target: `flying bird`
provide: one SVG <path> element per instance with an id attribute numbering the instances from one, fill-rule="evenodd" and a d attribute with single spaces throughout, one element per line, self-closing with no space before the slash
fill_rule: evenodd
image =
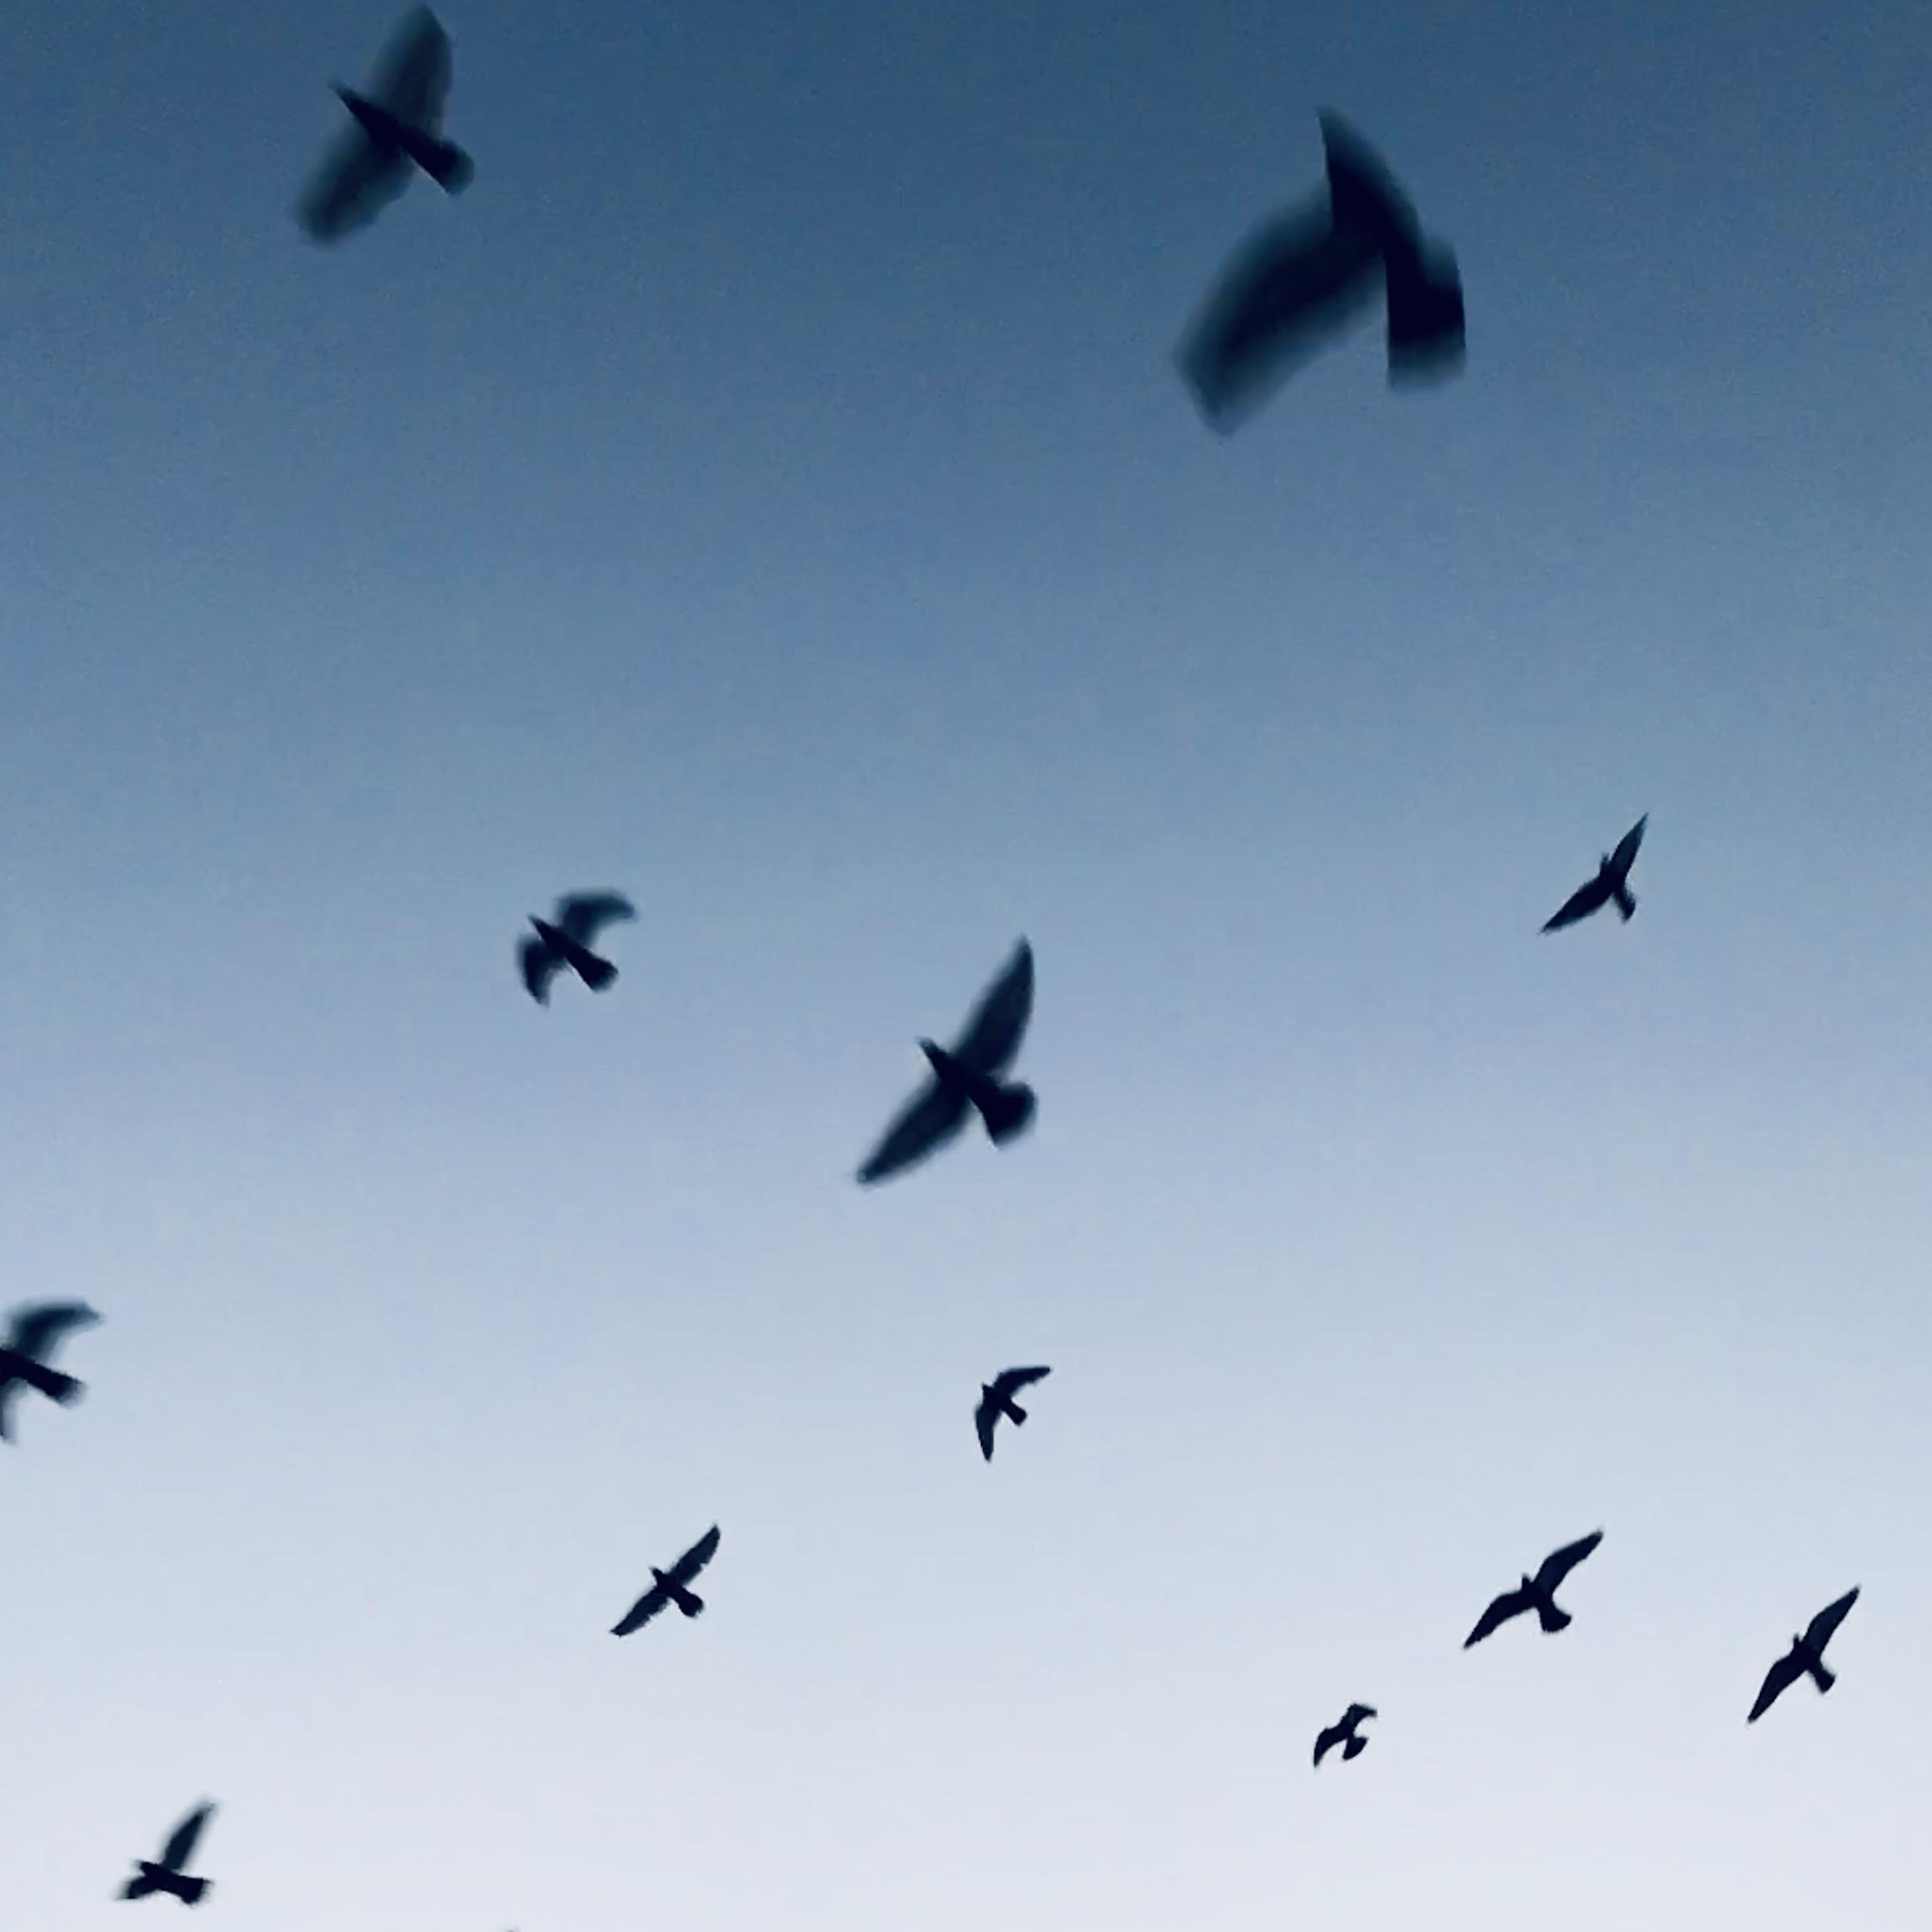
<path id="1" fill-rule="evenodd" d="M 1533 1577 L 1525 1574 L 1518 1588 L 1498 1596 L 1490 1605 L 1465 1642 L 1465 1649 L 1481 1641 L 1506 1622 L 1534 1610 L 1546 1634 L 1565 1629 L 1573 1619 L 1555 1603 L 1554 1593 L 1571 1571 L 1595 1550 L 1604 1538 L 1600 1529 L 1558 1550 L 1546 1558 Z"/>
<path id="2" fill-rule="evenodd" d="M 1177 362 L 1198 406 L 1212 428 L 1228 433 L 1262 403 L 1286 376 L 1372 304 L 1379 283 L 1386 296 L 1388 368 L 1391 386 L 1454 373 L 1466 357 L 1465 314 L 1460 276 L 1453 252 L 1425 238 L 1415 212 L 1379 156 L 1338 115 L 1320 116 L 1328 177 L 1327 194 L 1274 217 L 1253 233 L 1228 266 L 1178 351 Z"/>
<path id="3" fill-rule="evenodd" d="M 1641 844 L 1647 824 L 1647 812 L 1623 836 L 1613 851 L 1602 856 L 1597 875 L 1575 892 L 1541 928 L 1546 934 L 1569 926 L 1598 912 L 1606 904 L 1615 902 L 1622 920 L 1627 922 L 1634 915 L 1637 902 L 1628 888 L 1628 875 Z"/>
<path id="4" fill-rule="evenodd" d="M 523 981 L 532 998 L 540 1004 L 547 1004 L 550 980 L 559 969 L 568 966 L 593 991 L 604 991 L 619 976 L 615 966 L 589 949 L 599 932 L 606 924 L 634 918 L 634 909 L 626 898 L 614 892 L 568 896 L 559 901 L 550 921 L 529 916 L 536 934 L 521 940 L 520 958 Z"/>
<path id="5" fill-rule="evenodd" d="M 462 149 L 441 137 L 439 130 L 452 73 L 450 38 L 433 12 L 424 6 L 412 11 L 400 26 L 384 52 L 368 94 L 331 84 L 354 118 L 314 178 L 297 210 L 302 226 L 316 242 L 332 243 L 372 222 L 383 207 L 400 195 L 419 169 L 451 195 L 460 191 L 472 179 L 474 164 Z"/>
<path id="6" fill-rule="evenodd" d="M 995 1426 L 1002 1415 L 1017 1426 L 1026 1422 L 1028 1412 L 1012 1399 L 1016 1392 L 1045 1378 L 1052 1372 L 1048 1366 L 1010 1368 L 999 1373 L 992 1382 L 982 1384 L 981 1398 L 975 1412 L 976 1428 L 984 1458 L 990 1462 L 993 1454 Z"/>
<path id="7" fill-rule="evenodd" d="M 932 1078 L 895 1120 L 856 1176 L 861 1184 L 875 1184 L 921 1162 L 960 1132 L 972 1110 L 978 1110 L 992 1143 L 1000 1147 L 1027 1129 L 1036 1112 L 1036 1095 L 1024 1083 L 1006 1083 L 1000 1077 L 1016 1056 L 1030 1017 L 1034 990 L 1034 958 L 1029 944 L 1022 938 L 1001 974 L 983 995 L 961 1037 L 950 1052 L 923 1038 L 918 1042 L 932 1070 Z"/>
<path id="8" fill-rule="evenodd" d="M 1375 1708 L 1355 1702 L 1348 1707 L 1341 1720 L 1318 1732 L 1314 1750 L 1313 1763 L 1318 1768 L 1326 1754 L 1337 1744 L 1342 1745 L 1344 1761 L 1354 1759 L 1366 1749 L 1370 1739 L 1358 1734 L 1358 1727 L 1363 1720 L 1378 1715 Z"/>
<path id="9" fill-rule="evenodd" d="M 6 1338 L 0 1346 L 0 1439 L 10 1439 L 9 1420 L 12 1398 L 16 1388 L 24 1384 L 64 1406 L 76 1402 L 85 1391 L 82 1382 L 50 1366 L 47 1360 L 67 1334 L 96 1324 L 100 1318 L 85 1304 L 29 1304 L 13 1310 Z"/>
<path id="10" fill-rule="evenodd" d="M 206 1802 L 188 1815 L 170 1835 L 157 1862 L 137 1859 L 137 1875 L 126 1882 L 121 1895 L 124 1900 L 137 1899 L 158 1892 L 169 1893 L 188 1906 L 196 1905 L 212 1886 L 209 1880 L 185 1876 L 184 1869 L 192 1858 L 199 1838 L 215 1806 Z"/>
<path id="11" fill-rule="evenodd" d="M 706 1606 L 688 1587 L 710 1562 L 719 1544 L 721 1531 L 715 1526 L 676 1562 L 668 1572 L 652 1568 L 653 1585 L 632 1607 L 610 1634 L 620 1636 L 630 1634 L 673 1603 L 687 1618 L 700 1616 Z"/>
<path id="12" fill-rule="evenodd" d="M 1754 1724 L 1800 1678 L 1809 1673 L 1821 1694 L 1829 1691 L 1837 1678 L 1823 1662 L 1823 1650 L 1859 1596 L 1859 1588 L 1856 1587 L 1813 1617 L 1802 1636 L 1794 1636 L 1790 1650 L 1769 1669 L 1747 1720 Z"/>

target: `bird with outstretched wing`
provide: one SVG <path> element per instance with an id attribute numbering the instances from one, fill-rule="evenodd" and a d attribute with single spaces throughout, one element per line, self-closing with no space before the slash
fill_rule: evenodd
<path id="1" fill-rule="evenodd" d="M 690 1592 L 688 1586 L 712 1560 L 720 1544 L 720 1530 L 715 1525 L 666 1571 L 652 1568 L 653 1584 L 634 1604 L 610 1633 L 620 1637 L 632 1633 L 674 1602 L 686 1617 L 698 1616 L 704 1607 L 703 1600 Z"/>
<path id="2" fill-rule="evenodd" d="M 1647 824 L 1647 812 L 1624 834 L 1612 853 L 1604 855 L 1597 874 L 1571 895 L 1541 928 L 1546 934 L 1561 930 L 1590 916 L 1613 901 L 1617 904 L 1622 920 L 1626 922 L 1633 916 L 1637 904 L 1628 885 L 1628 875 L 1641 844 Z"/>
<path id="3" fill-rule="evenodd" d="M 11 1403 L 14 1391 L 22 1384 L 64 1406 L 78 1401 L 85 1388 L 80 1381 L 52 1367 L 49 1358 L 68 1334 L 96 1324 L 100 1318 L 92 1309 L 81 1303 L 28 1304 L 12 1312 L 4 1342 L 0 1342 L 0 1439 L 9 1439 Z"/>
<path id="4" fill-rule="evenodd" d="M 1837 1678 L 1823 1662 L 1823 1651 L 1859 1596 L 1859 1588 L 1855 1587 L 1813 1617 L 1802 1635 L 1795 1636 L 1789 1652 L 1770 1667 L 1746 1721 L 1756 1723 L 1788 1688 L 1807 1674 L 1810 1675 L 1821 1694 L 1831 1690 Z"/>
<path id="5" fill-rule="evenodd" d="M 1012 1400 L 1018 1391 L 1046 1378 L 1052 1372 L 1048 1366 L 1013 1367 L 1000 1372 L 991 1383 L 982 1384 L 981 1399 L 975 1410 L 976 1430 L 985 1460 L 991 1461 L 993 1454 L 995 1426 L 1003 1416 L 1018 1425 L 1025 1423 L 1028 1412 Z"/>
<path id="6" fill-rule="evenodd" d="M 559 900 L 549 922 L 530 917 L 536 932 L 520 941 L 519 958 L 521 976 L 527 991 L 539 1004 L 547 1004 L 551 980 L 560 969 L 569 966 L 593 990 L 603 991 L 618 976 L 617 968 L 591 950 L 592 944 L 606 925 L 635 918 L 634 907 L 621 894 L 606 892 L 569 895 Z"/>
<path id="7" fill-rule="evenodd" d="M 1378 1715 L 1375 1708 L 1354 1702 L 1338 1722 L 1322 1730 L 1318 1735 L 1313 1753 L 1313 1764 L 1318 1769 L 1327 1753 L 1338 1744 L 1342 1746 L 1344 1761 L 1351 1760 L 1366 1748 L 1369 1739 L 1359 1735 L 1358 1728 L 1363 1721 Z"/>
<path id="8" fill-rule="evenodd" d="M 1561 1548 L 1545 1558 L 1534 1576 L 1524 1576 L 1517 1588 L 1497 1596 L 1485 1610 L 1462 1646 L 1466 1649 L 1486 1638 L 1503 1624 L 1534 1609 L 1544 1632 L 1551 1634 L 1567 1627 L 1571 1619 L 1554 1601 L 1554 1593 L 1572 1570 L 1594 1550 L 1604 1539 L 1600 1529 Z"/>

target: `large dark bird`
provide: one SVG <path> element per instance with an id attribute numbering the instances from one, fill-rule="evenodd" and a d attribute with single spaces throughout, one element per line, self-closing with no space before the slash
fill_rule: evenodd
<path id="1" fill-rule="evenodd" d="M 137 1875 L 126 1882 L 121 1895 L 124 1900 L 136 1900 L 160 1892 L 171 1894 L 184 1904 L 194 1906 L 212 1887 L 209 1880 L 185 1876 L 184 1868 L 192 1858 L 199 1838 L 215 1806 L 203 1802 L 177 1826 L 164 1846 L 158 1862 L 137 1860 Z"/>
<path id="2" fill-rule="evenodd" d="M 1484 1639 L 1507 1621 L 1534 1610 L 1545 1633 L 1552 1634 L 1566 1628 L 1573 1619 L 1555 1603 L 1554 1593 L 1571 1570 L 1594 1551 L 1604 1537 L 1600 1530 L 1558 1550 L 1544 1560 L 1533 1578 L 1525 1574 L 1518 1588 L 1497 1597 L 1490 1605 L 1465 1642 L 1466 1649 Z"/>
<path id="3" fill-rule="evenodd" d="M 452 77 L 450 38 L 432 11 L 425 7 L 416 9 L 400 26 L 382 56 L 369 93 L 364 95 L 338 82 L 331 84 L 355 119 L 313 179 L 297 211 L 302 225 L 314 240 L 334 242 L 368 224 L 405 189 L 418 168 L 452 195 L 466 187 L 474 172 L 471 158 L 438 133 Z"/>
<path id="4" fill-rule="evenodd" d="M 1314 1749 L 1313 1763 L 1318 1768 L 1326 1754 L 1337 1744 L 1342 1745 L 1344 1761 L 1352 1760 L 1366 1748 L 1369 1739 L 1358 1734 L 1358 1726 L 1364 1720 L 1378 1715 L 1373 1707 L 1352 1702 L 1340 1720 L 1319 1732 Z"/>
<path id="5" fill-rule="evenodd" d="M 621 1637 L 632 1633 L 674 1602 L 687 1618 L 701 1615 L 705 1603 L 687 1588 L 710 1562 L 718 1546 L 721 1532 L 715 1525 L 666 1571 L 652 1567 L 653 1586 L 638 1600 L 611 1633 Z"/>
<path id="6" fill-rule="evenodd" d="M 981 1399 L 975 1411 L 976 1428 L 984 1458 L 990 1462 L 993 1454 L 995 1426 L 1002 1416 L 1018 1426 L 1025 1423 L 1028 1412 L 1012 1399 L 1018 1391 L 1046 1377 L 1052 1371 L 1046 1366 L 1010 1368 L 999 1373 L 992 1383 L 982 1384 Z"/>
<path id="7" fill-rule="evenodd" d="M 13 1311 L 5 1342 L 0 1344 L 0 1439 L 10 1439 L 9 1421 L 12 1397 L 16 1388 L 23 1384 L 63 1405 L 73 1405 L 85 1391 L 82 1382 L 49 1366 L 48 1358 L 68 1333 L 95 1324 L 100 1318 L 90 1307 L 79 1303 L 26 1304 Z"/>
<path id="8" fill-rule="evenodd" d="M 1823 1662 L 1823 1650 L 1858 1597 L 1859 1589 L 1856 1587 L 1814 1616 L 1802 1636 L 1794 1636 L 1790 1650 L 1770 1668 L 1747 1720 L 1754 1724 L 1789 1688 L 1808 1673 L 1821 1694 L 1829 1691 L 1837 1678 Z"/>
<path id="9" fill-rule="evenodd" d="M 1602 856 L 1597 876 L 1576 891 L 1541 928 L 1545 933 L 1560 930 L 1594 914 L 1614 901 L 1623 921 L 1627 922 L 1634 916 L 1637 902 L 1628 886 L 1628 876 L 1641 844 L 1647 824 L 1647 813 L 1622 838 L 1613 851 Z"/>
<path id="10" fill-rule="evenodd" d="M 905 1108 L 857 1174 L 861 1184 L 876 1184 L 923 1160 L 960 1131 L 972 1109 L 979 1111 L 993 1144 L 1001 1146 L 1024 1131 L 1034 1118 L 1037 1101 L 1032 1089 L 1022 1083 L 1006 1083 L 1000 1078 L 1016 1056 L 1030 1016 L 1034 991 L 1034 959 L 1030 946 L 1023 938 L 1000 976 L 986 992 L 961 1038 L 949 1052 L 928 1039 L 918 1042 L 933 1073 L 932 1079 Z"/>
<path id="11" fill-rule="evenodd" d="M 529 916 L 536 936 L 524 938 L 519 953 L 522 976 L 527 990 L 539 1004 L 547 1004 L 550 980 L 558 969 L 568 966 L 593 991 L 604 991 L 619 976 L 616 967 L 590 950 L 591 943 L 605 924 L 634 918 L 634 909 L 626 898 L 613 892 L 567 896 L 558 901 L 551 921 Z"/>
<path id="12" fill-rule="evenodd" d="M 1322 115 L 1328 192 L 1271 219 L 1252 235 L 1231 262 L 1183 343 L 1176 359 L 1198 406 L 1211 426 L 1225 433 L 1234 428 L 1286 376 L 1372 302 L 1378 282 L 1387 294 L 1388 376 L 1391 385 L 1455 372 L 1465 359 L 1465 306 L 1454 254 L 1425 238 L 1414 209 L 1377 154 L 1338 115 Z"/>

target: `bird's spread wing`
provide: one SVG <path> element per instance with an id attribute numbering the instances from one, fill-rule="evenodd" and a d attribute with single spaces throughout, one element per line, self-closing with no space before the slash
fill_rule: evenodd
<path id="1" fill-rule="evenodd" d="M 1318 1733 L 1314 1749 L 1313 1763 L 1318 1768 L 1327 1752 L 1336 1744 L 1342 1742 L 1348 1732 L 1346 1722 L 1326 1727 Z"/>
<path id="2" fill-rule="evenodd" d="M 1539 1568 L 1536 1580 L 1540 1587 L 1546 1592 L 1554 1592 L 1569 1574 L 1598 1547 L 1604 1537 L 1600 1530 L 1562 1547 L 1546 1558 Z"/>
<path id="3" fill-rule="evenodd" d="M 1856 1586 L 1812 1618 L 1806 1630 L 1806 1642 L 1814 1648 L 1822 1652 L 1856 1602 L 1860 1592 Z"/>
<path id="4" fill-rule="evenodd" d="M 681 1586 L 687 1586 L 703 1570 L 715 1554 L 720 1541 L 720 1530 L 715 1525 L 676 1562 L 668 1574 L 670 1580 Z"/>
<path id="5" fill-rule="evenodd" d="M 965 1121 L 970 1104 L 964 1096 L 932 1079 L 901 1112 L 858 1173 L 861 1184 L 873 1184 L 906 1169 L 927 1157 L 958 1131 Z"/>
<path id="6" fill-rule="evenodd" d="M 994 1386 L 997 1395 L 1005 1397 L 1046 1377 L 1052 1371 L 1048 1366 L 1011 1368 L 1004 1371 L 996 1378 Z"/>
<path id="7" fill-rule="evenodd" d="M 540 1004 L 547 1004 L 550 982 L 560 963 L 552 950 L 539 938 L 533 935 L 524 938 L 518 950 L 522 978 L 528 992 Z"/>
<path id="8" fill-rule="evenodd" d="M 1375 1708 L 1353 1703 L 1345 1716 L 1345 1722 L 1352 1724 L 1358 1724 L 1364 1720 L 1374 1718 L 1378 1714 Z"/>
<path id="9" fill-rule="evenodd" d="M 1755 1723 L 1802 1673 L 1803 1667 L 1793 1653 L 1789 1653 L 1770 1667 L 1747 1720 Z"/>
<path id="10" fill-rule="evenodd" d="M 1320 116 L 1334 218 L 1338 224 L 1358 227 L 1373 238 L 1380 251 L 1413 253 L 1420 248 L 1421 234 L 1419 217 L 1382 158 L 1358 132 L 1338 115 L 1325 110 Z"/>
<path id="11" fill-rule="evenodd" d="M 433 134 L 440 125 L 451 80 L 452 64 L 450 38 L 433 11 L 424 6 L 414 10 L 401 24 L 380 58 L 370 90 L 370 96 L 397 118 Z"/>
<path id="12" fill-rule="evenodd" d="M 407 186 L 413 165 L 406 154 L 373 141 L 357 123 L 343 133 L 312 180 L 297 209 L 301 225 L 314 240 L 334 242 L 366 226 Z"/>
<path id="13" fill-rule="evenodd" d="M 11 1317 L 8 1346 L 19 1354 L 42 1361 L 68 1333 L 97 1324 L 100 1318 L 85 1304 L 34 1304 L 15 1310 Z"/>
<path id="14" fill-rule="evenodd" d="M 989 1076 L 998 1076 L 1015 1057 L 1030 1018 L 1034 992 L 1034 959 L 1028 942 L 1022 938 L 1002 974 L 984 994 L 953 1052 L 954 1057 L 974 1071 Z"/>
<path id="15" fill-rule="evenodd" d="M 1520 1588 L 1498 1596 L 1489 1605 L 1462 1646 L 1466 1648 L 1485 1639 L 1504 1623 L 1527 1610 L 1531 1603 L 1527 1594 Z"/>
<path id="16" fill-rule="evenodd" d="M 989 1461 L 992 1458 L 995 1430 L 998 1412 L 990 1396 L 983 1396 L 975 1411 L 974 1418 L 976 1430 L 984 1458 Z"/>
<path id="17" fill-rule="evenodd" d="M 1541 928 L 1545 933 L 1556 931 L 1573 924 L 1598 910 L 1609 900 L 1609 890 L 1598 880 L 1594 878 L 1576 890 Z"/>
<path id="18" fill-rule="evenodd" d="M 1634 860 L 1642 842 L 1647 824 L 1646 813 L 1619 841 L 1611 856 L 1612 868 L 1619 875 L 1627 873 Z"/>
<path id="19" fill-rule="evenodd" d="M 634 919 L 635 910 L 628 901 L 616 892 L 571 896 L 559 901 L 554 924 L 577 945 L 589 947 L 603 926 L 613 922 Z"/>
<path id="20" fill-rule="evenodd" d="M 610 1633 L 622 1637 L 632 1633 L 661 1612 L 670 1600 L 669 1592 L 662 1586 L 656 1585 L 639 1598 Z"/>
<path id="21" fill-rule="evenodd" d="M 159 1863 L 165 1868 L 177 1871 L 183 1870 L 193 1857 L 197 1841 L 214 1808 L 212 1804 L 202 1804 L 178 1825 L 164 1846 Z"/>

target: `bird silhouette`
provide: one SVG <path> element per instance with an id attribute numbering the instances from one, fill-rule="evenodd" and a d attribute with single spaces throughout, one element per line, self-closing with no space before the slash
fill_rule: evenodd
<path id="1" fill-rule="evenodd" d="M 1364 1720 L 1377 1716 L 1376 1708 L 1355 1702 L 1350 1706 L 1339 1721 L 1319 1732 L 1314 1749 L 1313 1763 L 1318 1768 L 1328 1750 L 1340 1744 L 1345 1762 L 1354 1758 L 1366 1748 L 1370 1739 L 1358 1735 L 1358 1726 Z"/>
<path id="2" fill-rule="evenodd" d="M 1378 154 L 1340 116 L 1325 112 L 1321 117 L 1328 178 L 1327 193 L 1266 221 L 1237 252 L 1184 340 L 1176 359 L 1198 407 L 1213 428 L 1227 433 L 1261 404 L 1292 369 L 1332 339 L 1372 302 L 1378 280 L 1387 296 L 1387 362 L 1392 385 L 1453 373 L 1465 359 L 1464 298 L 1453 253 L 1425 239 L 1414 210 Z"/>
<path id="3" fill-rule="evenodd" d="M 975 1424 L 984 1459 L 990 1461 L 993 1455 L 995 1425 L 1003 1416 L 1017 1426 L 1025 1423 L 1028 1412 L 1012 1399 L 1016 1392 L 1045 1378 L 1052 1372 L 1048 1366 L 1010 1368 L 999 1373 L 992 1382 L 982 1384 L 981 1399 L 975 1411 Z"/>
<path id="4" fill-rule="evenodd" d="M 1859 1588 L 1855 1587 L 1813 1618 L 1802 1636 L 1794 1635 L 1790 1650 L 1769 1669 L 1747 1720 L 1755 1724 L 1788 1688 L 1808 1673 L 1821 1694 L 1830 1691 L 1837 1678 L 1823 1662 L 1823 1650 L 1859 1596 Z"/>
<path id="5" fill-rule="evenodd" d="M 10 1420 L 12 1399 L 16 1388 L 24 1384 L 64 1406 L 78 1401 L 85 1390 L 83 1383 L 50 1366 L 48 1358 L 67 1334 L 98 1324 L 100 1318 L 85 1304 L 27 1304 L 12 1311 L 6 1340 L 0 1345 L 0 1439 L 10 1439 Z"/>
<path id="6" fill-rule="evenodd" d="M 1030 1086 L 1000 1078 L 1016 1056 L 1030 1017 L 1034 990 L 1034 958 L 1029 944 L 1023 938 L 999 976 L 983 995 L 961 1037 L 949 1052 L 926 1039 L 918 1042 L 932 1070 L 932 1078 L 906 1106 L 858 1172 L 859 1182 L 870 1186 L 921 1162 L 960 1132 L 971 1111 L 977 1110 L 994 1145 L 1003 1145 L 1024 1130 L 1034 1118 L 1037 1100 Z"/>
<path id="7" fill-rule="evenodd" d="M 632 1633 L 674 1603 L 686 1618 L 694 1618 L 702 1613 L 705 1603 L 687 1587 L 710 1562 L 720 1543 L 720 1530 L 715 1525 L 675 1562 L 668 1571 L 652 1568 L 652 1587 L 640 1597 L 611 1633 L 621 1637 Z"/>
<path id="8" fill-rule="evenodd" d="M 529 916 L 536 935 L 522 939 L 519 958 L 524 983 L 538 1004 L 547 1004 L 551 979 L 561 968 L 569 967 L 592 991 L 604 991 L 619 976 L 615 966 L 589 949 L 598 933 L 606 924 L 634 918 L 634 910 L 627 899 L 616 893 L 592 893 L 566 896 L 559 901 L 550 921 Z"/>
<path id="9" fill-rule="evenodd" d="M 1552 1634 L 1566 1628 L 1573 1619 L 1555 1603 L 1554 1593 L 1571 1570 L 1594 1550 L 1604 1538 L 1600 1530 L 1562 1548 L 1546 1558 L 1533 1577 L 1525 1574 L 1518 1588 L 1498 1596 L 1489 1605 L 1464 1644 L 1465 1649 L 1484 1640 L 1507 1621 L 1534 1610 L 1544 1633 Z"/>
<path id="10" fill-rule="evenodd" d="M 1597 875 L 1574 892 L 1541 928 L 1546 933 L 1562 929 L 1595 914 L 1607 904 L 1614 902 L 1625 923 L 1634 916 L 1637 902 L 1628 889 L 1628 875 L 1641 844 L 1647 824 L 1647 813 L 1621 839 L 1612 852 L 1603 855 Z"/>
<path id="11" fill-rule="evenodd" d="M 406 188 L 415 171 L 420 169 L 451 195 L 461 190 L 472 178 L 474 165 L 463 150 L 440 137 L 439 129 L 452 73 L 450 38 L 427 7 L 416 8 L 401 23 L 382 56 L 369 92 L 364 94 L 337 82 L 332 86 L 354 118 L 314 177 L 298 207 L 298 220 L 312 239 L 330 244 L 367 225 Z"/>
<path id="12" fill-rule="evenodd" d="M 169 1838 L 158 1861 L 136 1860 L 137 1874 L 127 1881 L 120 1895 L 124 1900 L 136 1900 L 160 1892 L 170 1894 L 187 1906 L 196 1906 L 212 1886 L 209 1880 L 185 1876 L 184 1869 L 191 1859 L 204 1827 L 216 1807 L 206 1802 L 184 1819 Z"/>

